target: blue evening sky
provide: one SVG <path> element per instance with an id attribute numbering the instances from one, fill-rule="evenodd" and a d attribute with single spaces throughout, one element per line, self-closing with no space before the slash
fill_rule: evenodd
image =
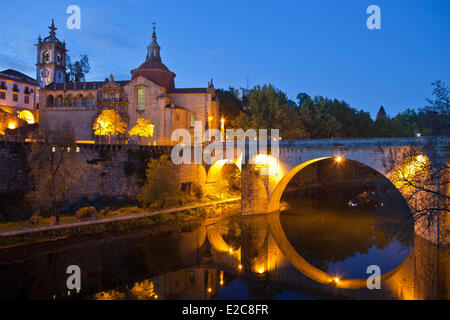
<path id="1" fill-rule="evenodd" d="M 370 111 L 373 118 L 381 104 L 391 116 L 408 108 L 423 107 L 426 98 L 431 96 L 431 81 L 441 79 L 450 85 L 450 0 L 419 1 L 415 0 L 344 0 L 320 0 L 314 1 L 288 0 L 168 1 L 121 0 L 95 1 L 74 0 L 36 1 L 5 1 L 2 5 L 2 30 L 0 34 L 0 69 L 13 68 L 35 77 L 36 41 L 38 35 L 47 36 L 51 18 L 55 18 L 58 38 L 67 42 L 72 60 L 78 59 L 80 54 L 88 53 L 92 70 L 87 76 L 87 80 L 103 80 L 112 73 L 117 80 L 130 80 L 130 70 L 139 66 L 145 60 L 146 48 L 151 39 L 152 21 L 157 23 L 158 41 L 162 48 L 161 53 L 163 61 L 176 75 L 176 87 L 205 87 L 212 77 L 217 88 L 246 87 L 248 75 L 251 85 L 272 83 L 294 100 L 299 92 L 345 100 L 353 107 Z M 368 30 L 366 26 L 366 7 L 376 3 L 381 9 L 381 30 Z M 66 26 L 66 7 L 76 3 L 81 9 L 81 30 L 69 30 Z"/>

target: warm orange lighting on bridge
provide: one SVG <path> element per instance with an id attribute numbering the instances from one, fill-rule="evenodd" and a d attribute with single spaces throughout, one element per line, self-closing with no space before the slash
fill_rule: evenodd
<path id="1" fill-rule="evenodd" d="M 336 157 L 336 162 L 340 163 L 343 159 L 341 156 L 337 156 L 339 157 Z"/>
<path id="2" fill-rule="evenodd" d="M 340 279 L 337 277 L 334 278 L 335 283 L 339 283 Z"/>

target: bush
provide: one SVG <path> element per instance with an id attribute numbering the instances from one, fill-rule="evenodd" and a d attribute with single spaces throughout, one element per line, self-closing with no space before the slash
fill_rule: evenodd
<path id="1" fill-rule="evenodd" d="M 36 215 L 31 216 L 29 220 L 29 222 L 33 225 L 39 224 L 39 223 L 41 219 L 42 218 L 38 216 L 40 215 L 34 214 Z"/>
<path id="2" fill-rule="evenodd" d="M 87 207 L 85 207 L 78 210 L 75 215 L 78 219 L 92 219 L 97 217 L 97 211 L 95 207 L 91 206 Z"/>
<path id="3" fill-rule="evenodd" d="M 49 224 L 51 225 L 55 225 L 56 223 L 56 218 L 57 217 L 54 216 L 50 217 Z"/>
<path id="4" fill-rule="evenodd" d="M 149 162 L 146 174 L 146 181 L 142 188 L 140 193 L 137 198 L 142 207 L 154 207 L 156 202 L 161 208 L 169 205 L 177 204 L 181 194 L 179 187 L 179 183 L 175 165 L 172 162 L 165 154 L 158 159 L 153 159 Z"/>
<path id="5" fill-rule="evenodd" d="M 203 198 L 204 193 L 203 190 L 202 186 L 198 184 L 195 184 L 193 190 L 194 188 L 194 194 L 196 198 Z"/>

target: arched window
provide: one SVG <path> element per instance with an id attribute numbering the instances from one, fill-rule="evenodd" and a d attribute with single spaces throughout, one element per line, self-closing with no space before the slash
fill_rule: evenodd
<path id="1" fill-rule="evenodd" d="M 57 55 L 57 65 L 61 65 L 62 63 L 62 56 L 59 52 Z"/>
<path id="2" fill-rule="evenodd" d="M 140 111 L 144 111 L 145 109 L 145 89 L 143 88 L 138 88 L 137 91 L 137 110 Z"/>
<path id="3" fill-rule="evenodd" d="M 86 97 L 86 102 L 85 102 L 87 107 L 93 107 L 94 105 L 94 96 L 92 94 L 88 94 L 87 99 Z"/>
<path id="4" fill-rule="evenodd" d="M 49 108 L 53 108 L 54 106 L 54 99 L 52 95 L 49 95 L 47 98 L 47 107 Z"/>
<path id="5" fill-rule="evenodd" d="M 56 107 L 63 107 L 63 99 L 62 95 L 58 95 L 56 99 Z"/>
<path id="6" fill-rule="evenodd" d="M 82 107 L 83 105 L 83 96 L 80 94 L 76 96 L 75 101 L 75 106 L 78 107 Z"/>
<path id="7" fill-rule="evenodd" d="M 66 96 L 64 105 L 68 107 L 72 107 L 73 105 L 73 99 L 72 94 L 71 96 L 70 94 Z"/>
<path id="8" fill-rule="evenodd" d="M 47 51 L 46 50 L 43 54 L 43 63 L 49 63 L 49 52 Z"/>

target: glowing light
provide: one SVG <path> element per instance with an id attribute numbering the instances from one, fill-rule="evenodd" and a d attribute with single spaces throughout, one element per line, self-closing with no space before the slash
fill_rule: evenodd
<path id="1" fill-rule="evenodd" d="M 273 180 L 273 182 L 278 182 L 281 178 L 282 174 L 282 170 L 278 162 L 278 160 L 270 155 L 264 154 L 259 154 L 254 158 L 254 163 L 261 169 L 261 173 L 264 175 L 269 175 L 269 178 Z"/>
<path id="2" fill-rule="evenodd" d="M 262 267 L 258 269 L 258 273 L 261 274 L 265 273 L 264 272 L 264 267 L 263 269 Z"/>
<path id="3" fill-rule="evenodd" d="M 221 121 L 221 126 L 224 127 L 224 124 L 225 120 L 222 116 Z"/>
<path id="4" fill-rule="evenodd" d="M 15 129 L 16 127 L 16 123 L 15 122 L 11 122 L 8 124 L 8 128 L 11 129 Z"/>
<path id="5" fill-rule="evenodd" d="M 220 283 L 221 287 L 222 286 L 224 282 L 221 280 Z"/>
<path id="6" fill-rule="evenodd" d="M 417 161 L 418 161 L 422 163 L 424 163 L 426 160 L 424 156 L 423 155 L 419 155 L 416 157 Z"/>
<path id="7" fill-rule="evenodd" d="M 85 144 L 95 144 L 95 141 L 93 140 L 76 140 L 76 143 Z"/>
<path id="8" fill-rule="evenodd" d="M 238 267 L 240 271 L 241 269 L 242 271 L 242 267 L 243 267 L 240 263 Z"/>
<path id="9" fill-rule="evenodd" d="M 211 117 L 210 115 L 208 118 L 209 121 L 212 121 L 213 119 L 212 115 Z"/>
<path id="10" fill-rule="evenodd" d="M 229 253 L 231 254 L 233 252 L 232 248 L 229 248 Z"/>
<path id="11" fill-rule="evenodd" d="M 337 156 L 339 157 L 336 157 L 335 161 L 336 159 L 336 162 L 340 163 L 343 159 L 341 156 Z"/>
<path id="12" fill-rule="evenodd" d="M 158 299 L 158 295 L 156 293 L 154 296 L 154 299 Z"/>
<path id="13" fill-rule="evenodd" d="M 335 283 L 339 283 L 340 279 L 338 277 L 334 277 L 334 281 Z"/>
<path id="14" fill-rule="evenodd" d="M 208 288 L 208 293 L 211 293 L 212 291 L 212 289 L 210 288 Z"/>
<path id="15" fill-rule="evenodd" d="M 19 113 L 18 118 L 24 120 L 29 124 L 34 124 L 35 122 L 34 116 L 31 112 L 27 110 L 24 110 Z"/>

